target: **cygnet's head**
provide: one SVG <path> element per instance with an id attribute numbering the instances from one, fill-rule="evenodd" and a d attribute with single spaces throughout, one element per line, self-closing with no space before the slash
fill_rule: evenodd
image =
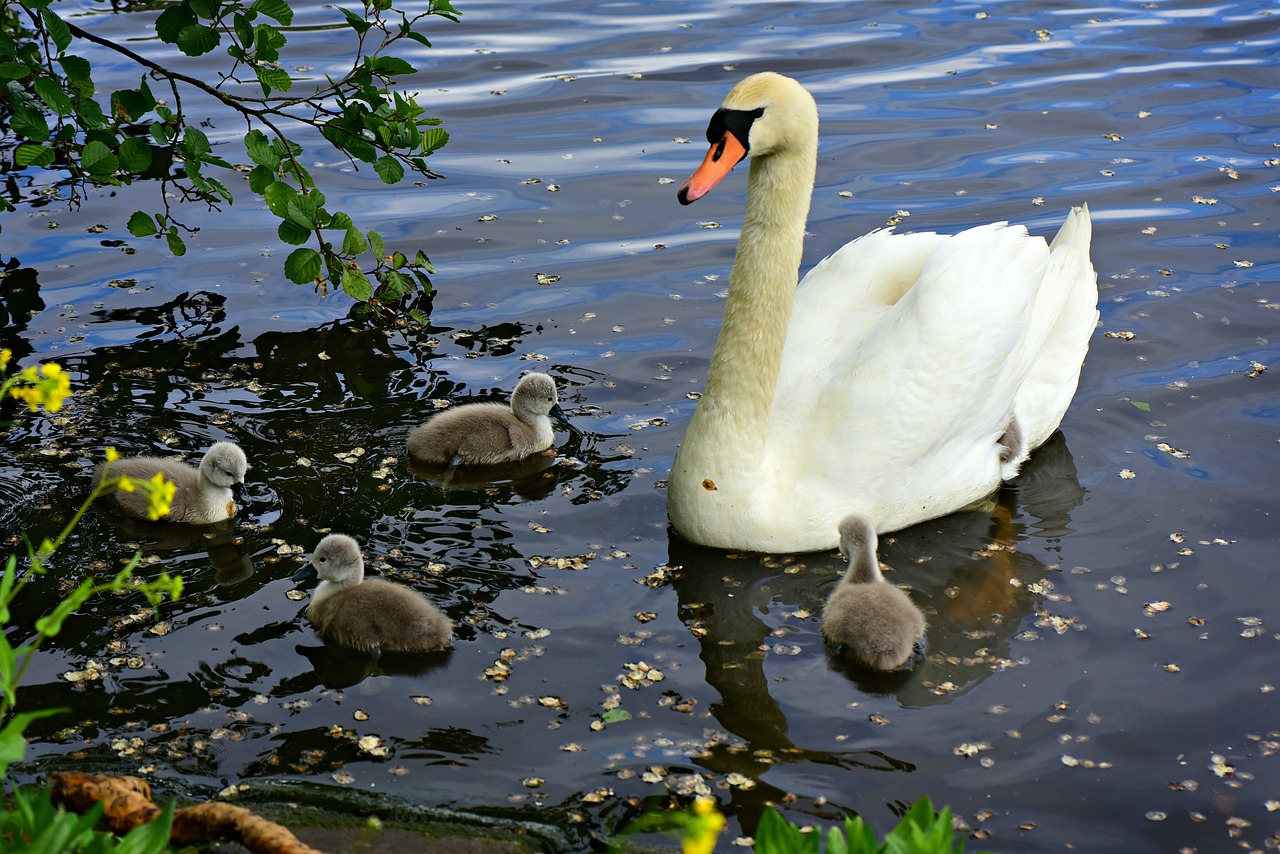
<path id="1" fill-rule="evenodd" d="M 204 456 L 199 467 L 202 477 L 221 488 L 229 488 L 235 484 L 243 483 L 249 466 L 245 455 L 238 445 L 230 442 L 219 442 L 214 444 Z"/>
<path id="2" fill-rule="evenodd" d="M 340 534 L 330 534 L 320 541 L 314 552 L 310 564 L 298 570 L 293 577 L 294 582 L 298 582 L 318 577 L 323 581 L 328 581 L 343 587 L 358 585 L 364 580 L 364 564 L 359 545 L 353 538 Z"/>
<path id="3" fill-rule="evenodd" d="M 511 401 L 512 411 L 522 420 L 549 415 L 562 419 L 567 417 L 559 405 L 557 389 L 554 380 L 548 375 L 540 373 L 529 373 L 520 380 L 513 393 Z"/>
<path id="4" fill-rule="evenodd" d="M 876 554 L 878 542 L 874 526 L 866 517 L 858 515 L 850 515 L 841 520 L 838 526 L 841 553 L 849 560 L 849 570 L 848 581 L 858 583 L 868 583 L 881 578 Z"/>

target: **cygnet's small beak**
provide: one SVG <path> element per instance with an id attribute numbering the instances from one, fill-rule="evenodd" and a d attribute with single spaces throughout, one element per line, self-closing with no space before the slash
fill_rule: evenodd
<path id="1" fill-rule="evenodd" d="M 581 431 L 569 420 L 569 416 L 557 402 L 550 411 L 550 414 L 561 422 L 569 432 L 575 435 L 581 435 Z"/>
<path id="2" fill-rule="evenodd" d="M 296 583 L 299 583 L 318 578 L 318 572 L 312 564 L 309 563 L 302 567 L 294 573 L 291 580 Z"/>

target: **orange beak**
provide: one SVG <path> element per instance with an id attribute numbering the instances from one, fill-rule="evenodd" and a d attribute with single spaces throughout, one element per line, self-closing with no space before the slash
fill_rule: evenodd
<path id="1" fill-rule="evenodd" d="M 678 198 L 681 204 L 687 205 L 700 198 L 708 192 L 731 171 L 733 167 L 745 157 L 747 151 L 732 132 L 726 131 L 719 141 L 713 144 L 701 164 L 680 189 L 678 193 Z"/>

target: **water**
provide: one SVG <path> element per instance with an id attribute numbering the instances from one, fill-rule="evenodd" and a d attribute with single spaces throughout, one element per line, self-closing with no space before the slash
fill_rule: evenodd
<path id="1" fill-rule="evenodd" d="M 195 453 L 222 437 L 241 442 L 255 466 L 235 529 L 208 543 L 196 533 L 119 529 L 92 514 L 17 615 L 28 624 L 68 585 L 146 551 L 145 572 L 183 571 L 188 593 L 154 620 L 134 619 L 140 600 L 102 598 L 72 620 L 33 666 L 21 702 L 73 708 L 34 726 L 29 776 L 64 767 L 147 774 L 163 792 L 205 796 L 234 784 L 296 779 L 550 825 L 562 848 L 579 851 L 667 793 L 710 789 L 730 818 L 723 851 L 774 801 L 796 822 L 826 821 L 857 812 L 882 828 L 920 794 L 951 806 L 992 850 L 1109 852 L 1260 849 L 1280 830 L 1275 543 L 1276 406 L 1273 338 L 1278 315 L 1276 9 L 1253 3 L 978 4 L 814 3 L 492 3 L 462 3 L 463 24 L 433 23 L 416 82 L 454 139 L 432 162 L 447 180 L 390 188 L 308 140 L 329 199 L 399 247 L 423 246 L 439 269 L 430 330 L 388 333 L 346 321 L 347 301 L 285 284 L 271 216 L 243 189 L 229 212 L 205 218 L 184 259 L 124 231 L 128 211 L 155 206 L 151 185 L 98 194 L 78 213 L 37 196 L 49 175 L 10 175 L 24 205 L 4 219 L 6 345 L 30 359 L 60 359 L 74 374 L 78 394 L 64 414 L 23 418 L 9 429 L 0 480 L 4 532 L 51 533 L 83 495 L 100 449 Z M 930 617 L 929 657 L 906 677 L 869 677 L 826 656 L 816 614 L 840 573 L 837 555 L 736 556 L 687 546 L 668 536 L 661 486 L 706 374 L 746 191 L 738 174 L 692 208 L 679 208 L 674 191 L 701 159 L 704 123 L 734 81 L 764 68 L 796 75 L 817 95 L 824 125 L 805 265 L 905 210 L 899 228 L 948 231 L 1005 218 L 1051 234 L 1071 204 L 1090 202 L 1103 318 L 1061 433 L 985 511 L 959 514 L 886 538 L 881 552 Z M 377 567 L 430 595 L 460 626 L 451 654 L 374 670 L 324 645 L 306 623 L 288 577 L 328 528 L 356 534 Z M 402 437 L 442 399 L 497 398 L 529 367 L 552 372 L 582 437 L 564 435 L 553 469 L 446 492 L 409 470 Z M 322 32 L 293 32 L 291 64 L 340 69 L 342 45 Z M 116 39 L 143 35 L 150 13 L 119 15 L 86 5 L 80 24 Z M 137 84 L 134 70 L 93 53 L 102 90 Z M 232 152 L 243 125 L 216 111 L 208 135 Z M 93 662 L 103 678 L 73 686 L 63 676 Z M 664 678 L 621 684 L 644 661 Z M 331 12 L 311 7 L 296 23 L 323 25 Z M 371 734 L 390 750 L 380 758 L 358 744 Z M 632 718 L 592 729 L 616 705 Z M 511 669 L 504 682 L 484 677 L 499 660 Z"/>

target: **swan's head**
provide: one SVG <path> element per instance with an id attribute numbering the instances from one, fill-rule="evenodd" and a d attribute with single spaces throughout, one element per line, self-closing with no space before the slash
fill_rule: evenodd
<path id="1" fill-rule="evenodd" d="M 248 467 L 247 460 L 243 451 L 236 444 L 229 442 L 218 442 L 212 446 L 204 456 L 199 467 L 202 477 L 220 488 L 229 488 L 235 484 L 244 483 Z"/>
<path id="2" fill-rule="evenodd" d="M 323 581 L 331 582 L 343 588 L 361 584 L 364 576 L 364 564 L 359 545 L 353 538 L 339 534 L 329 534 L 317 545 L 310 564 L 300 569 L 293 575 L 292 581 L 299 582 L 318 577 Z"/>
<path id="3" fill-rule="evenodd" d="M 513 393 L 511 401 L 512 410 L 523 420 L 531 418 L 545 416 L 549 414 L 563 420 L 567 417 L 559 405 L 557 389 L 554 381 L 549 375 L 538 373 L 529 373 L 520 380 Z"/>
<path id="4" fill-rule="evenodd" d="M 708 125 L 707 138 L 711 147 L 702 164 L 681 188 L 677 196 L 682 204 L 689 204 L 706 194 L 739 162 L 747 157 L 762 157 L 800 145 L 815 145 L 818 120 L 816 104 L 808 91 L 794 79 L 772 72 L 763 72 L 746 77 L 730 91 Z"/>

